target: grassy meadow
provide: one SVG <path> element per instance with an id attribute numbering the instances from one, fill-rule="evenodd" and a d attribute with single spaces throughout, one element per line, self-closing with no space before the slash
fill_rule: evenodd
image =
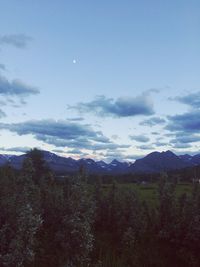
<path id="1" fill-rule="evenodd" d="M 123 190 L 131 190 L 135 193 L 136 193 L 139 198 L 143 201 L 145 201 L 150 205 L 156 205 L 156 204 L 158 200 L 158 183 L 144 183 L 139 184 L 135 183 L 126 183 L 122 184 L 117 184 L 118 187 Z M 192 192 L 193 184 L 191 183 L 178 183 L 176 186 L 175 190 L 177 198 L 179 198 L 182 194 L 186 194 L 190 195 Z M 110 184 L 103 184 L 102 186 L 105 192 L 108 192 L 112 185 Z"/>

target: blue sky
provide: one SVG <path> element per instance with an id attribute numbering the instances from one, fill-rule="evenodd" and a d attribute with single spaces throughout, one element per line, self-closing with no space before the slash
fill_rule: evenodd
<path id="1" fill-rule="evenodd" d="M 199 133 L 200 127 L 200 30 L 200 1 L 175 0 L 171 1 L 144 1 L 91 1 L 37 0 L 33 1 L 17 0 L 0 0 L 1 15 L 0 24 L 0 153 L 20 153 L 31 147 L 37 147 L 54 151 L 62 155 L 76 157 L 90 157 L 109 161 L 114 158 L 128 160 L 133 160 L 154 150 L 162 151 L 169 149 L 179 153 L 194 153 L 199 152 L 200 137 Z"/>

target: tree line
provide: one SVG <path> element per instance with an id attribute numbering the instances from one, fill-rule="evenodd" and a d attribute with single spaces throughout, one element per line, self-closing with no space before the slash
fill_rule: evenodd
<path id="1" fill-rule="evenodd" d="M 142 201 L 132 189 L 123 189 L 114 180 L 109 188 L 105 189 L 100 178 L 95 176 L 95 185 L 88 184 L 87 177 L 83 169 L 75 176 L 64 179 L 57 179 L 46 165 L 39 150 L 35 149 L 28 152 L 20 171 L 16 171 L 7 165 L 0 169 L 0 267 L 11 267 L 87 267 L 151 267 L 200 266 L 200 191 L 199 186 L 195 185 L 191 194 L 184 194 L 177 198 L 175 191 L 177 183 L 164 174 L 160 177 L 158 187 L 158 201 L 154 206 Z"/>

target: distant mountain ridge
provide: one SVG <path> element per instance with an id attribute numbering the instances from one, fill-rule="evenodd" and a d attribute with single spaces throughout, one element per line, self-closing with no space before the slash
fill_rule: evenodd
<path id="1" fill-rule="evenodd" d="M 88 173 L 93 174 L 114 174 L 137 173 L 158 173 L 158 172 L 175 170 L 200 165 L 200 154 L 192 156 L 187 154 L 179 156 L 168 150 L 164 152 L 153 152 L 142 158 L 137 160 L 133 163 L 121 162 L 115 159 L 111 163 L 107 163 L 103 161 L 94 161 L 93 159 L 85 158 L 80 159 L 76 160 L 70 157 L 66 158 L 47 151 L 41 151 L 43 155 L 44 159 L 46 163 L 54 172 L 59 173 L 77 173 L 82 165 Z M 16 169 L 20 169 L 27 154 L 24 154 L 19 156 L 13 155 L 3 155 L 3 153 L 0 157 L 0 167 L 7 163 Z"/>
<path id="2" fill-rule="evenodd" d="M 176 155 L 172 152 L 168 150 L 169 151 L 163 152 L 153 152 L 144 157 L 144 158 L 136 160 L 131 166 L 130 169 L 131 167 L 132 172 L 140 173 L 142 172 L 147 173 L 151 173 L 181 169 L 195 165 L 193 162 L 185 159 L 183 159 L 179 156 Z"/>

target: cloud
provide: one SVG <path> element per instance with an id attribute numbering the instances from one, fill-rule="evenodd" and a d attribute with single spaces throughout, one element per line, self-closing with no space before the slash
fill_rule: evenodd
<path id="1" fill-rule="evenodd" d="M 200 142 L 200 136 L 198 135 L 200 130 L 200 110 L 195 110 L 193 111 L 178 115 L 168 117 L 169 121 L 168 126 L 167 124 L 166 129 L 172 132 L 168 134 L 169 137 L 173 137 L 170 141 L 170 142 L 174 148 L 191 148 L 191 144 L 196 142 Z"/>
<path id="2" fill-rule="evenodd" d="M 2 118 L 6 117 L 6 116 L 5 112 L 0 109 L 0 118 Z"/>
<path id="3" fill-rule="evenodd" d="M 51 151 L 57 153 L 61 154 L 74 155 L 78 155 L 80 157 L 84 157 L 88 155 L 88 154 L 83 152 L 79 149 L 76 148 L 74 149 L 69 150 L 65 151 L 67 150 L 58 149 L 54 149 Z"/>
<path id="4" fill-rule="evenodd" d="M 62 153 L 66 153 L 67 152 L 61 149 L 52 149 L 52 152 L 64 154 Z"/>
<path id="5" fill-rule="evenodd" d="M 83 121 L 85 119 L 82 117 L 77 117 L 73 118 L 67 118 L 68 121 L 74 122 L 79 121 Z"/>
<path id="6" fill-rule="evenodd" d="M 163 87 L 157 88 L 151 88 L 146 90 L 145 93 L 152 94 L 152 93 L 157 94 L 158 94 L 165 90 L 169 90 L 170 88 L 168 85 Z"/>
<path id="7" fill-rule="evenodd" d="M 26 84 L 21 81 L 17 79 L 10 81 L 5 77 L 1 75 L 0 76 L 0 95 L 7 96 L 11 96 L 26 97 L 30 95 L 35 95 L 39 93 L 39 90 L 36 88 Z"/>
<path id="8" fill-rule="evenodd" d="M 152 93 L 156 94 L 160 93 L 162 89 L 160 88 L 151 88 L 144 91 L 145 94 L 152 94 Z"/>
<path id="9" fill-rule="evenodd" d="M 6 71 L 4 70 L 6 70 L 6 66 L 4 64 L 0 64 L 0 70 Z"/>
<path id="10" fill-rule="evenodd" d="M 194 108 L 200 108 L 200 91 L 197 92 L 193 93 L 192 93 L 185 96 L 177 97 L 174 98 L 170 98 L 170 100 L 174 100 L 179 102 L 190 106 Z"/>
<path id="11" fill-rule="evenodd" d="M 143 158 L 146 154 L 143 155 L 139 154 L 131 154 L 123 153 L 123 152 L 119 150 L 120 151 L 110 151 L 106 153 L 100 153 L 100 156 L 104 158 L 104 162 L 105 160 L 108 164 L 109 163 L 114 159 L 115 159 L 122 162 L 134 162 L 135 160 Z"/>
<path id="12" fill-rule="evenodd" d="M 77 148 L 81 149 L 82 148 L 90 150 L 103 150 L 107 149 L 128 148 L 130 145 L 119 145 L 112 142 L 105 136 L 104 136 L 102 132 L 93 130 L 90 125 L 74 123 L 66 121 L 57 121 L 52 119 L 50 120 L 36 120 L 28 121 L 20 123 L 13 123 L 9 124 L 5 123 L 0 123 L 0 129 L 6 129 L 19 135 L 27 135 L 29 134 L 34 136 L 38 140 L 59 147 Z"/>
<path id="13" fill-rule="evenodd" d="M 139 149 L 144 150 L 152 150 L 155 148 L 151 145 L 141 145 L 136 147 Z"/>
<path id="14" fill-rule="evenodd" d="M 132 154 L 130 155 L 126 155 L 124 158 L 128 161 L 134 161 L 138 159 L 140 159 L 146 156 L 146 154 L 143 155 L 139 154 Z"/>
<path id="15" fill-rule="evenodd" d="M 151 134 L 157 136 L 155 135 L 160 135 L 160 133 L 156 132 L 151 132 Z"/>
<path id="16" fill-rule="evenodd" d="M 183 133 L 180 133 L 182 134 L 175 136 L 177 137 L 173 139 L 169 142 L 174 143 L 185 143 L 183 144 L 198 142 L 200 141 L 200 136 L 194 135 L 188 134 L 190 135 L 183 135 Z"/>
<path id="17" fill-rule="evenodd" d="M 158 117 L 152 117 L 152 118 L 145 120 L 139 123 L 141 124 L 139 125 L 148 126 L 152 127 L 152 126 L 164 124 L 166 121 L 165 119 Z"/>
<path id="18" fill-rule="evenodd" d="M 67 153 L 67 154 L 74 155 L 78 155 L 79 158 L 90 157 L 92 156 L 87 154 L 89 153 L 86 153 L 79 149 L 75 148 L 75 149 L 68 150 Z"/>
<path id="19" fill-rule="evenodd" d="M 175 138 L 171 139 L 169 142 L 172 147 L 176 149 L 177 147 L 177 149 L 181 148 L 179 149 L 192 148 L 191 143 L 199 142 L 200 140 L 200 136 L 191 134 L 186 134 L 188 133 L 179 132 L 181 133 L 176 133 Z"/>
<path id="20" fill-rule="evenodd" d="M 189 150 L 182 150 L 181 148 L 181 151 L 178 149 L 179 150 L 173 149 L 170 150 L 177 155 L 183 155 L 188 154 L 192 156 L 195 155 L 199 154 L 199 150 L 194 151 L 193 149 L 193 151 Z"/>
<path id="21" fill-rule="evenodd" d="M 139 142 L 143 142 L 144 143 L 149 141 L 150 139 L 147 137 L 143 135 L 137 135 L 135 136 L 131 135 L 128 137 L 132 140 Z"/>
<path id="22" fill-rule="evenodd" d="M 83 153 L 81 150 L 77 149 L 70 149 L 72 150 L 68 150 L 67 153 L 71 154 L 75 154 L 82 155 Z"/>
<path id="23" fill-rule="evenodd" d="M 116 150 L 118 151 L 107 151 L 106 153 L 102 153 L 101 156 L 103 156 L 105 161 L 107 162 L 111 162 L 114 158 L 115 159 L 119 161 L 123 161 L 126 156 L 125 155 L 123 152 Z"/>
<path id="24" fill-rule="evenodd" d="M 1 100 L 0 101 L 0 106 L 6 106 L 7 103 L 5 101 Z"/>
<path id="25" fill-rule="evenodd" d="M 184 149 L 191 148 L 191 145 L 189 144 L 176 143 L 175 145 L 174 143 L 172 147 L 176 149 Z"/>
<path id="26" fill-rule="evenodd" d="M 16 152 L 25 153 L 30 150 L 32 149 L 29 147 L 13 147 L 9 148 L 1 147 L 0 148 L 1 151 L 12 152 Z"/>
<path id="27" fill-rule="evenodd" d="M 187 112 L 183 114 L 180 115 L 168 116 L 169 122 L 167 126 L 166 127 L 167 130 L 178 132 L 189 133 L 198 133 L 200 130 L 200 110 L 196 110 L 196 111 Z"/>
<path id="28" fill-rule="evenodd" d="M 98 132 L 93 131 L 90 127 L 91 126 L 85 125 L 77 124 L 64 121 L 46 120 L 31 120 L 33 121 L 21 122 L 23 123 L 4 124 L 0 124 L 0 127 L 11 131 L 16 132 L 20 135 L 31 134 L 33 134 L 40 137 L 40 135 L 48 136 L 53 137 L 58 137 L 65 140 L 66 139 L 72 139 L 72 140 L 78 137 L 86 136 L 92 138 L 98 137 L 102 135 Z"/>
<path id="29" fill-rule="evenodd" d="M 165 142 L 163 142 L 157 141 L 152 144 L 157 146 L 155 147 L 159 147 L 169 145 Z"/>
<path id="30" fill-rule="evenodd" d="M 105 143 L 93 145 L 92 148 L 94 150 L 112 150 L 121 149 L 125 149 L 130 147 L 130 145 L 122 144 L 118 144 L 110 142 L 111 143 Z"/>
<path id="31" fill-rule="evenodd" d="M 27 47 L 28 43 L 33 39 L 31 37 L 24 34 L 10 34 L 8 35 L 1 35 L 0 38 L 0 45 L 10 45 L 15 47 L 18 48 L 22 49 Z"/>
<path id="32" fill-rule="evenodd" d="M 81 102 L 74 106 L 70 106 L 67 108 L 74 109 L 75 109 L 81 112 L 90 112 L 94 113 L 99 116 L 106 116 L 119 117 L 117 118 L 124 117 L 130 117 L 140 115 L 144 115 L 148 116 L 154 114 L 153 105 L 153 104 L 149 95 L 147 94 L 143 94 L 143 95 L 136 97 L 121 97 L 115 100 L 112 98 L 107 98 L 104 96 L 100 96 L 96 97 L 93 101 L 85 103 Z"/>
<path id="33" fill-rule="evenodd" d="M 116 140 L 121 138 L 116 134 L 114 134 L 110 137 L 112 137 L 112 139 Z"/>

